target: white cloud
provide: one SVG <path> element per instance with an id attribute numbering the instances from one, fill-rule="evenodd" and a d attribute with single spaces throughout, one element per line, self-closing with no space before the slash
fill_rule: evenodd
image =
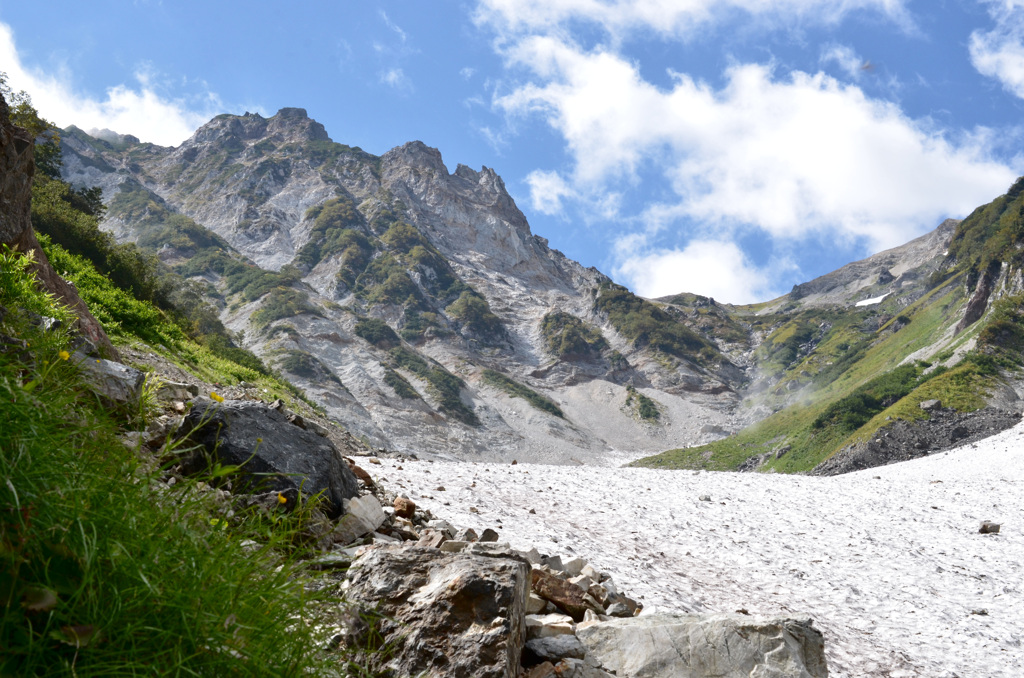
<path id="1" fill-rule="evenodd" d="M 871 10 L 883 13 L 895 22 L 909 27 L 910 23 L 905 7 L 906 0 L 480 0 L 476 15 L 477 22 L 489 24 L 504 35 L 555 32 L 573 22 L 587 22 L 599 25 L 610 34 L 617 37 L 635 30 L 652 30 L 664 36 L 681 36 L 699 26 L 725 14 L 743 12 L 759 17 L 773 19 L 800 19 L 828 24 L 835 23 L 851 12 L 858 10 Z"/>
<path id="2" fill-rule="evenodd" d="M 639 295 L 652 298 L 687 292 L 697 293 L 728 303 L 749 303 L 777 296 L 777 292 L 770 289 L 771 277 L 768 270 L 755 267 L 735 243 L 725 241 L 699 240 L 690 243 L 683 249 L 659 250 L 634 253 L 628 243 L 625 248 L 627 253 L 615 270 L 616 276 L 627 281 L 630 287 Z"/>
<path id="3" fill-rule="evenodd" d="M 9 26 L 0 23 L 0 68 L 7 73 L 10 87 L 15 91 L 26 90 L 40 114 L 62 128 L 74 124 L 82 129 L 108 128 L 123 134 L 132 134 L 143 140 L 163 145 L 177 145 L 192 135 L 195 129 L 223 110 L 224 106 L 217 96 L 211 92 L 194 99 L 168 98 L 158 93 L 149 68 L 143 65 L 135 74 L 136 85 L 120 84 L 107 89 L 105 99 L 96 99 L 75 90 L 69 73 L 64 69 L 56 75 L 43 73 L 23 65 L 16 49 L 13 33 Z"/>
<path id="4" fill-rule="evenodd" d="M 972 64 L 982 74 L 1000 81 L 1005 89 L 1019 98 L 1024 98 L 1024 0 L 1000 0 L 996 2 L 988 1 L 990 14 L 998 26 L 990 32 L 975 31 L 970 35 L 969 50 Z"/>
<path id="5" fill-rule="evenodd" d="M 411 81 L 401 68 L 391 68 L 381 73 L 380 78 L 380 82 L 389 86 L 397 90 L 407 91 L 411 89 L 412 85 Z"/>
<path id="6" fill-rule="evenodd" d="M 562 212 L 562 199 L 573 196 L 573 192 L 563 178 L 556 172 L 537 170 L 530 173 L 525 179 L 530 189 L 531 203 L 534 209 L 542 213 L 550 215 Z"/>
<path id="7" fill-rule="evenodd" d="M 870 65 L 862 59 L 851 47 L 837 44 L 833 44 L 826 47 L 823 51 L 820 60 L 822 64 L 834 63 L 851 78 L 855 79 L 859 78 L 862 74 Z"/>
<path id="8" fill-rule="evenodd" d="M 867 97 L 857 86 L 845 85 L 824 74 L 795 73 L 777 80 L 769 67 L 749 64 L 727 70 L 725 87 L 717 90 L 684 74 L 675 74 L 671 88 L 661 89 L 641 78 L 637 65 L 610 51 L 586 51 L 553 37 L 525 38 L 508 53 L 513 62 L 528 67 L 537 80 L 496 99 L 496 106 L 516 115 L 541 114 L 564 138 L 574 166 L 568 184 L 585 202 L 607 193 L 608 185 L 635 180 L 641 168 L 659 170 L 676 194 L 666 209 L 712 229 L 756 227 L 775 237 L 801 238 L 826 231 L 846 240 L 867 239 L 874 249 L 900 244 L 947 216 L 961 216 L 1005 190 L 1016 176 L 1011 169 L 988 158 L 983 133 L 954 141 L 905 116 L 896 105 Z"/>

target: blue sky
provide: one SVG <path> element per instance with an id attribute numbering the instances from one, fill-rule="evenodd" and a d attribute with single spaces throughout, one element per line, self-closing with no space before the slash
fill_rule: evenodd
<path id="1" fill-rule="evenodd" d="M 165 145 L 177 145 L 218 112 L 271 114 L 286 106 L 304 107 L 336 140 L 378 154 L 414 138 L 440 149 L 450 170 L 458 163 L 496 168 L 537 234 L 584 265 L 594 265 L 646 297 L 689 291 L 736 303 L 767 299 L 845 263 L 908 240 L 1003 193 L 1024 167 L 1024 0 L 452 0 L 373 2 L 369 0 L 295 3 L 171 0 L 56 2 L 44 19 L 31 3 L 0 0 L 0 65 L 15 89 L 26 89 L 43 115 L 62 125 L 112 129 Z"/>

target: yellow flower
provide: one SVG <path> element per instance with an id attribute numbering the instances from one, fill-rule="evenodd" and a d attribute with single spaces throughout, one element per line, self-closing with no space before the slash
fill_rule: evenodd
<path id="1" fill-rule="evenodd" d="M 210 395 L 213 400 L 219 403 L 225 402 L 224 401 L 224 397 L 220 395 L 215 392 L 211 392 Z"/>
<path id="2" fill-rule="evenodd" d="M 278 503 L 281 504 L 285 504 L 287 503 L 287 499 L 282 493 L 278 493 Z"/>
<path id="3" fill-rule="evenodd" d="M 70 354 L 66 351 L 62 350 L 58 354 L 61 360 L 67 361 L 70 357 Z"/>

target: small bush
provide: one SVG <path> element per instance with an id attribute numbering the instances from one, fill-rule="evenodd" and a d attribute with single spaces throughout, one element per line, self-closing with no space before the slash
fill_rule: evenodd
<path id="1" fill-rule="evenodd" d="M 356 335 L 362 338 L 372 345 L 385 350 L 392 348 L 400 344 L 400 340 L 398 336 L 390 326 L 382 320 L 375 318 L 366 318 L 357 322 L 354 329 Z"/>
<path id="2" fill-rule="evenodd" d="M 467 290 L 462 293 L 459 298 L 445 309 L 447 314 L 460 321 L 473 332 L 486 338 L 498 338 L 504 335 L 504 328 L 499 318 L 491 312 L 489 305 L 483 297 L 472 291 Z"/>
<path id="3" fill-rule="evenodd" d="M 609 346 L 599 329 L 585 323 L 580 319 L 568 313 L 558 311 L 544 315 L 541 328 L 548 350 L 559 359 L 570 361 L 592 359 L 600 356 Z"/>

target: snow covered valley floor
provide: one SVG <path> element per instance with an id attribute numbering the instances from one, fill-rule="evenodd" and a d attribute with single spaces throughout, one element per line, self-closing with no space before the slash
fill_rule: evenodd
<path id="1" fill-rule="evenodd" d="M 923 459 L 830 478 L 613 468 L 438 462 L 381 459 L 381 482 L 458 527 L 495 528 L 516 548 L 537 547 L 542 553 L 579 555 L 612 574 L 623 592 L 642 601 L 648 611 L 746 611 L 753 615 L 811 617 L 825 635 L 830 674 L 835 677 L 890 676 L 985 678 L 1024 677 L 1024 423 L 989 439 Z M 984 520 L 1002 524 L 1000 534 L 978 534 Z"/>

